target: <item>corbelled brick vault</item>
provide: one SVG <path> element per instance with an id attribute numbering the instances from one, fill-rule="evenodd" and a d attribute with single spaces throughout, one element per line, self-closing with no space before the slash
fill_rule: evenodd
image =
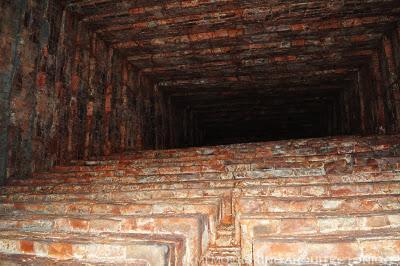
<path id="1" fill-rule="evenodd" d="M 134 265 L 167 266 L 340 265 L 400 265 L 400 0 L 0 0 L 0 225 L 0 265 Z"/>

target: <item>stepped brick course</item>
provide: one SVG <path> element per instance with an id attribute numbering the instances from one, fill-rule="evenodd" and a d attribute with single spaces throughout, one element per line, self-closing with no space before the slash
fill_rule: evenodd
<path id="1" fill-rule="evenodd" d="M 82 161 L 71 161 L 68 165 L 56 166 L 51 171 L 35 173 L 33 178 L 11 180 L 3 187 L 0 197 L 0 259 L 6 265 L 249 265 L 320 265 L 324 263 L 372 265 L 386 265 L 400 262 L 400 135 L 391 136 L 347 137 L 297 140 L 184 149 L 132 152 Z"/>

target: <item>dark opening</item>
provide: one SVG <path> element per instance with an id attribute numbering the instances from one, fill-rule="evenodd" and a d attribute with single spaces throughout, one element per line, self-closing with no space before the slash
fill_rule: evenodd
<path id="1" fill-rule="evenodd" d="M 355 133 L 346 128 L 346 121 L 344 116 L 346 105 L 343 101 L 347 90 L 351 89 L 349 81 L 339 80 L 335 83 L 329 83 L 314 85 L 310 83 L 293 85 L 290 84 L 259 89 L 250 88 L 232 93 L 227 89 L 220 88 L 204 90 L 200 93 L 196 93 L 191 96 L 189 92 L 175 91 L 168 91 L 173 97 L 173 104 L 180 110 L 190 109 L 197 126 L 194 133 L 199 135 L 197 145 L 215 145 L 299 138 L 318 137 Z"/>

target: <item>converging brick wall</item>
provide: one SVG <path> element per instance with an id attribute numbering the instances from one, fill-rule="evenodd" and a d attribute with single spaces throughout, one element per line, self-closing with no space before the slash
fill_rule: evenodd
<path id="1" fill-rule="evenodd" d="M 109 154 L 113 152 L 121 152 L 127 149 L 164 148 L 177 141 L 179 130 L 174 130 L 170 113 L 174 112 L 173 107 L 167 106 L 168 100 L 152 81 L 138 71 L 117 52 L 94 34 L 76 17 L 65 9 L 65 2 L 52 0 L 48 1 L 22 0 L 13 1 L 1 1 L 1 60 L 0 64 L 1 82 L 1 125 L 0 166 L 2 178 L 11 177 L 19 178 L 28 176 L 34 171 L 47 168 L 62 161 Z"/>

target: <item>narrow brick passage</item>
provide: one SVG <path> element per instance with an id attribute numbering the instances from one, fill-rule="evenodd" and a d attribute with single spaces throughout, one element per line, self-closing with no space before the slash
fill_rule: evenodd
<path id="1" fill-rule="evenodd" d="M 180 265 L 185 266 L 216 265 L 383 265 L 400 264 L 400 0 L 47 0 L 0 0 L 0 265 Z"/>

